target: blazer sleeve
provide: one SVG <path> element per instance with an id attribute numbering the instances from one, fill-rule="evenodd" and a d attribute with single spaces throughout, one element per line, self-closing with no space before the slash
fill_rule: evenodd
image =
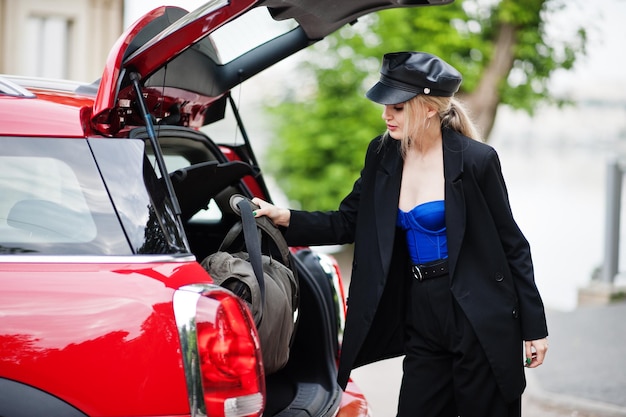
<path id="1" fill-rule="evenodd" d="M 361 177 L 355 181 L 352 191 L 342 200 L 338 210 L 334 211 L 314 211 L 310 212 L 298 210 L 291 210 L 290 224 L 285 233 L 285 237 L 289 245 L 294 246 L 304 246 L 327 245 L 354 243 L 355 227 L 360 197 L 361 183 Z"/>
<path id="2" fill-rule="evenodd" d="M 361 171 L 360 176 L 355 182 L 352 191 L 342 200 L 337 211 L 311 211 L 291 210 L 290 224 L 285 233 L 285 238 L 290 245 L 297 246 L 331 245 L 353 243 L 355 238 L 355 232 L 364 178 L 368 176 L 375 168 L 381 137 L 379 136 L 371 141 L 366 152 L 364 167 Z"/>
<path id="3" fill-rule="evenodd" d="M 529 243 L 518 226 L 513 216 L 509 201 L 507 189 L 502 173 L 499 157 L 493 148 L 486 153 L 482 166 L 484 170 L 481 176 L 480 186 L 499 234 L 502 246 L 505 252 L 518 297 L 523 340 L 535 340 L 548 336 L 544 306 L 534 279 L 534 271 Z"/>

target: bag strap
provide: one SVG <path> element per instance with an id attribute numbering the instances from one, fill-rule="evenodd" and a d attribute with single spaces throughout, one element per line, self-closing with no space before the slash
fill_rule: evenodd
<path id="1" fill-rule="evenodd" d="M 282 259 L 282 264 L 291 271 L 293 280 L 297 283 L 298 279 L 297 269 L 294 264 L 291 251 L 284 237 L 276 225 L 267 216 L 254 217 L 253 210 L 260 208 L 249 199 L 239 194 L 235 194 L 230 197 L 229 203 L 235 214 L 241 216 L 241 221 L 236 222 L 227 233 L 220 246 L 219 251 L 227 251 L 232 246 L 239 236 L 243 233 L 245 246 L 248 253 L 249 260 L 259 284 L 261 295 L 262 307 L 265 302 L 265 277 L 263 271 L 261 242 L 263 235 L 259 233 L 259 229 L 270 237 L 278 250 Z M 297 284 L 296 289 L 295 301 L 293 305 L 296 312 L 299 302 L 299 292 Z M 262 310 L 260 316 L 262 321 Z"/>
<path id="2" fill-rule="evenodd" d="M 261 242 L 262 236 L 258 229 L 264 232 L 274 243 L 279 252 L 282 259 L 282 264 L 291 270 L 296 281 L 298 280 L 296 268 L 292 266 L 291 256 L 291 252 L 287 243 L 283 235 L 273 222 L 268 217 L 264 216 L 255 218 L 253 214 L 253 210 L 260 208 L 249 199 L 239 194 L 235 194 L 230 197 L 229 204 L 235 213 L 241 217 L 241 221 L 235 223 L 227 233 L 220 246 L 219 251 L 227 251 L 233 244 L 238 237 L 243 233 L 244 241 L 251 265 L 259 284 L 262 304 L 264 305 L 265 301 L 265 279 L 263 271 Z"/>
<path id="3" fill-rule="evenodd" d="M 267 234 L 277 247 L 284 265 L 291 269 L 291 252 L 287 243 L 284 237 L 280 231 L 269 218 L 265 216 L 253 218 L 256 222 L 257 227 Z M 232 245 L 236 239 L 242 232 L 243 227 L 242 223 L 237 222 L 228 232 L 221 244 L 220 250 L 224 250 Z M 238 205 L 242 201 L 247 201 L 252 211 L 259 208 L 247 198 L 238 194 L 236 194 L 230 197 L 230 205 L 235 213 L 242 217 L 241 210 Z"/>
<path id="4" fill-rule="evenodd" d="M 242 198 L 236 204 L 240 211 L 240 215 L 242 220 L 242 225 L 245 243 L 251 264 L 259 285 L 261 297 L 261 305 L 265 305 L 265 282 L 262 264 L 262 256 L 261 247 L 259 239 L 259 234 L 256 226 L 256 222 L 250 204 Z"/>

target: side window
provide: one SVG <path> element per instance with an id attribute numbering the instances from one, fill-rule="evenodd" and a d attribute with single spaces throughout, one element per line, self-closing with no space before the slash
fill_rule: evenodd
<path id="1" fill-rule="evenodd" d="M 219 222 L 223 216 L 222 212 L 213 198 L 211 199 L 205 209 L 202 209 L 192 216 L 189 220 L 190 223 L 202 223 Z M 174 172 L 178 169 L 187 167 L 191 165 L 190 161 L 181 155 L 170 154 L 164 156 L 165 162 L 170 172 Z"/>
<path id="2" fill-rule="evenodd" d="M 223 217 L 223 214 L 214 199 L 211 199 L 206 208 L 200 210 L 189 219 L 189 222 L 198 224 L 207 223 L 216 223 L 221 221 Z M 169 172 L 171 173 L 179 169 L 188 167 L 192 165 L 191 161 L 181 154 L 173 153 L 177 148 L 164 150 L 167 152 L 164 156 L 165 163 Z M 149 157 L 151 165 L 156 166 L 155 156 L 151 153 Z"/>
<path id="3" fill-rule="evenodd" d="M 0 156 L 0 188 L 2 195 L 0 202 L 0 234 L 2 241 L 21 243 L 53 243 L 57 242 L 78 243 L 89 242 L 96 237 L 97 229 L 75 173 L 65 162 L 54 158 L 30 156 Z"/>
<path id="4" fill-rule="evenodd" d="M 223 216 L 222 212 L 218 206 L 214 199 L 211 199 L 207 208 L 201 210 L 191 217 L 189 221 L 191 223 L 198 223 L 219 222 Z"/>
<path id="5" fill-rule="evenodd" d="M 86 140 L 55 138 L 0 137 L 0 254 L 89 255 L 126 255 L 132 253 Z"/>

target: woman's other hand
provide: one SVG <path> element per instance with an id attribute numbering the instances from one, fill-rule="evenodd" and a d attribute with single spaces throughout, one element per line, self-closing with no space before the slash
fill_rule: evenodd
<path id="1" fill-rule="evenodd" d="M 255 217 L 266 216 L 271 219 L 274 224 L 278 226 L 288 227 L 290 222 L 290 217 L 291 213 L 289 209 L 285 208 L 280 208 L 273 205 L 259 198 L 256 197 L 251 200 L 255 204 L 260 207 L 254 213 Z"/>
<path id="2" fill-rule="evenodd" d="M 545 358 L 546 353 L 548 349 L 548 343 L 547 338 L 537 339 L 539 340 L 527 341 L 525 343 L 525 355 L 526 359 L 525 366 L 529 368 L 533 368 L 537 367 L 542 364 Z"/>

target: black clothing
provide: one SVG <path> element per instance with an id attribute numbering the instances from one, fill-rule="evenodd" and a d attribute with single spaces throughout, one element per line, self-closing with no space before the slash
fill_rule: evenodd
<path id="1" fill-rule="evenodd" d="M 449 288 L 480 342 L 503 397 L 508 402 L 518 400 L 525 387 L 522 341 L 540 339 L 548 336 L 543 304 L 535 284 L 529 245 L 513 218 L 497 153 L 489 145 L 473 140 L 447 128 L 442 128 L 445 187 L 445 214 L 449 255 Z M 396 231 L 396 223 L 403 164 L 399 141 L 389 138 L 381 144 L 380 136 L 371 142 L 366 154 L 364 167 L 350 194 L 342 201 L 337 211 L 323 212 L 292 211 L 290 223 L 285 235 L 290 245 L 313 245 L 354 243 L 354 260 L 348 299 L 348 311 L 339 368 L 338 382 L 345 388 L 352 368 L 405 353 L 405 298 L 409 260 L 403 234 Z"/>
<path id="2" fill-rule="evenodd" d="M 398 417 L 521 417 L 521 399 L 510 402 L 505 401 L 495 381 L 491 368 L 483 350 L 470 324 L 449 290 L 449 277 L 438 277 L 428 280 L 420 281 L 413 279 L 410 284 L 411 289 L 407 293 L 407 338 L 402 380 L 398 408 Z"/>

